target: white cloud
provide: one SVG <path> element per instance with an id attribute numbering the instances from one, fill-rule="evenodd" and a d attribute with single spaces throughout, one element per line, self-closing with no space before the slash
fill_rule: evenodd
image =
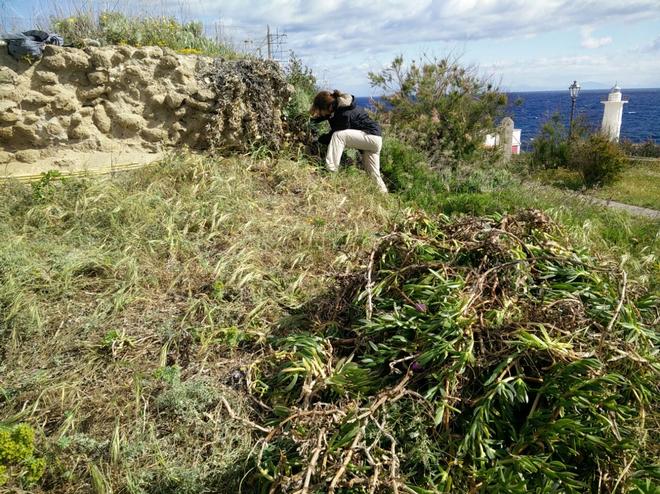
<path id="1" fill-rule="evenodd" d="M 608 45 L 612 43 L 612 37 L 600 37 L 600 38 L 592 36 L 594 29 L 592 26 L 584 26 L 581 30 L 581 47 L 589 49 L 594 49 L 602 47 Z"/>
<path id="2" fill-rule="evenodd" d="M 449 50 L 467 53 L 472 40 L 492 40 L 497 43 L 517 39 L 522 47 L 538 36 L 555 31 L 565 33 L 574 30 L 581 33 L 582 48 L 594 48 L 613 45 L 611 36 L 594 36 L 594 30 L 606 24 L 624 26 L 639 20 L 660 19 L 660 0 L 536 0 L 387 0 L 113 0 L 113 2 L 130 4 L 146 12 L 184 14 L 189 18 L 203 20 L 212 34 L 220 23 L 237 46 L 263 47 L 267 24 L 287 34 L 285 51 L 293 50 L 320 75 L 325 70 L 329 84 L 358 84 L 361 92 L 368 88 L 366 73 L 359 65 L 366 62 L 372 70 L 377 70 L 399 53 L 416 57 L 423 51 L 441 53 Z M 105 5 L 108 0 L 89 0 Z M 52 7 L 52 0 L 39 0 Z M 246 39 L 254 40 L 252 44 L 243 44 Z M 579 50 L 565 55 L 580 55 Z M 547 55 L 544 48 L 539 56 Z"/>

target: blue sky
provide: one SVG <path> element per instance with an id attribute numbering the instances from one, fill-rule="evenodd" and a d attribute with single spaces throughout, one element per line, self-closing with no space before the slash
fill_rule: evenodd
<path id="1" fill-rule="evenodd" d="M 10 21 L 29 23 L 34 19 L 42 19 L 56 8 L 68 12 L 83 5 L 90 5 L 97 10 L 108 6 L 137 13 L 167 14 L 203 21 L 209 32 L 220 32 L 225 39 L 240 48 L 256 49 L 263 42 L 267 24 L 286 33 L 286 50 L 292 50 L 312 68 L 324 86 L 347 90 L 360 95 L 375 94 L 367 79 L 368 71 L 379 71 L 400 53 L 409 61 L 422 55 L 441 56 L 450 53 L 459 57 L 463 63 L 477 65 L 484 74 L 491 76 L 507 90 L 564 89 L 575 79 L 582 82 L 591 81 L 610 86 L 617 81 L 623 88 L 660 87 L 660 0 L 632 0 L 622 1 L 600 0 L 444 0 L 282 0 L 260 1 L 236 0 L 54 0 L 0 0 L 0 13 L 7 25 Z"/>

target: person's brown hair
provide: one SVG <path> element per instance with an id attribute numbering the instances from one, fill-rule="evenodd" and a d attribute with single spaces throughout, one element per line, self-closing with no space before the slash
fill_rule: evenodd
<path id="1" fill-rule="evenodd" d="M 337 99 L 342 93 L 338 90 L 334 90 L 332 93 L 328 91 L 320 91 L 315 97 L 313 101 L 312 107 L 310 109 L 310 113 L 314 114 L 318 114 L 320 112 L 332 112 L 335 108 Z"/>

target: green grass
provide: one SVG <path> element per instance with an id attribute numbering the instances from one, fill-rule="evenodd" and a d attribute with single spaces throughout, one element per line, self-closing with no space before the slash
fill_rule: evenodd
<path id="1" fill-rule="evenodd" d="M 584 191 L 584 192 L 606 200 L 612 200 L 632 205 L 660 210 L 660 160 L 646 160 L 640 161 L 632 160 L 615 183 L 604 187 Z M 542 183 L 556 187 L 579 191 L 583 191 L 583 181 L 577 172 L 565 169 L 552 169 L 535 172 L 533 177 Z"/>
<path id="2" fill-rule="evenodd" d="M 39 453 L 48 460 L 42 486 L 55 486 L 58 492 L 100 491 L 158 493 L 236 492 L 253 442 L 250 430 L 243 422 L 228 419 L 223 399 L 241 416 L 251 416 L 241 376 L 254 356 L 241 352 L 242 344 L 258 344 L 267 337 L 275 321 L 325 288 L 329 279 L 355 268 L 359 252 L 369 247 L 392 213 L 390 199 L 373 192 L 370 180 L 362 174 L 322 175 L 313 167 L 289 161 L 259 162 L 248 158 L 227 160 L 204 157 L 173 157 L 155 166 L 107 179 L 44 180 L 36 185 L 3 184 L 0 216 L 0 422 L 22 420 L 36 428 Z"/>
<path id="3" fill-rule="evenodd" d="M 263 408 L 244 393 L 253 361 L 270 351 L 270 337 L 281 321 L 322 296 L 338 280 L 365 267 L 365 259 L 380 235 L 408 215 L 407 207 L 421 206 L 431 213 L 496 213 L 528 207 L 545 207 L 579 245 L 588 245 L 596 255 L 609 258 L 629 269 L 636 289 L 643 290 L 658 276 L 658 225 L 583 204 L 555 191 L 526 189 L 506 169 L 431 173 L 422 167 L 388 171 L 390 179 L 398 173 L 399 194 L 382 197 L 365 174 L 351 168 L 330 176 L 301 160 L 276 159 L 261 161 L 247 157 L 227 159 L 188 155 L 174 156 L 148 168 L 106 179 L 45 179 L 33 185 L 6 183 L 0 191 L 0 347 L 0 422 L 29 424 L 36 432 L 36 456 L 46 459 L 45 475 L 34 492 L 106 492 L 157 493 L 237 492 L 242 477 L 251 468 L 256 436 L 246 420 L 232 419 L 225 402 L 235 415 L 252 421 Z M 408 164 L 409 156 L 404 151 L 395 158 L 399 164 Z"/>
<path id="4" fill-rule="evenodd" d="M 660 159 L 649 161 L 631 161 L 631 164 L 624 171 L 619 181 L 612 185 L 601 188 L 594 191 L 594 196 L 606 199 L 610 199 L 628 204 L 660 210 Z"/>

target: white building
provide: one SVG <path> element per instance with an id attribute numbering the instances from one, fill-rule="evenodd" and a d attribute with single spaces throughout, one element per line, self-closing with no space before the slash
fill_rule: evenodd
<path id="1" fill-rule="evenodd" d="M 622 99 L 621 89 L 616 84 L 609 93 L 607 101 L 601 101 L 604 106 L 604 110 L 601 128 L 602 132 L 610 137 L 611 140 L 618 141 L 619 139 L 622 120 L 623 105 L 629 102 Z"/>

